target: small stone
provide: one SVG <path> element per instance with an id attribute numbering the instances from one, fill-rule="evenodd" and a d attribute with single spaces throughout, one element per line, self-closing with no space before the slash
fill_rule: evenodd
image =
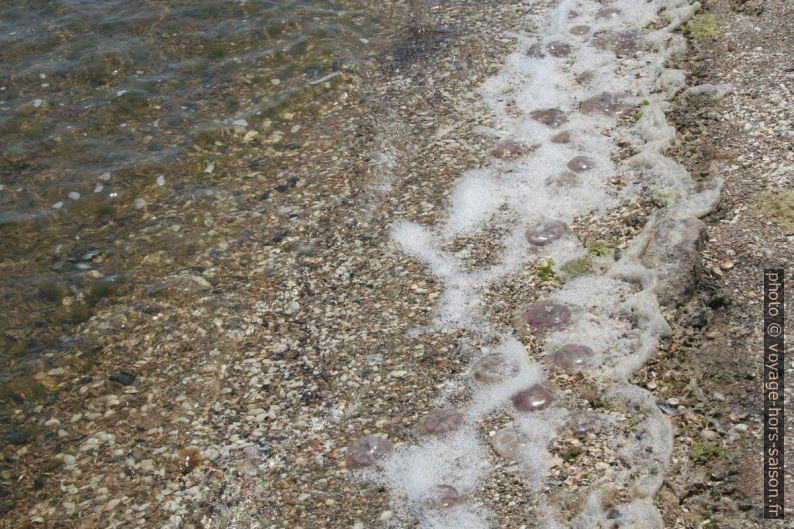
<path id="1" fill-rule="evenodd" d="M 536 384 L 531 387 L 517 393 L 510 398 L 516 410 L 523 412 L 532 412 L 541 410 L 550 406 L 555 400 L 551 391 L 545 386 L 541 384 Z"/>
<path id="2" fill-rule="evenodd" d="M 722 259 L 719 263 L 720 268 L 724 270 L 729 270 L 733 268 L 734 267 L 734 263 L 731 259 L 725 258 L 726 259 Z"/>
<path id="3" fill-rule="evenodd" d="M 111 381 L 127 386 L 133 384 L 137 376 L 126 371 L 112 372 L 108 377 Z"/>
<path id="4" fill-rule="evenodd" d="M 717 440 L 719 436 L 718 433 L 712 430 L 711 430 L 706 429 L 701 431 L 701 436 L 704 441 L 713 441 Z"/>
<path id="5" fill-rule="evenodd" d="M 20 446 L 28 443 L 31 437 L 29 433 L 24 431 L 13 431 L 6 434 L 3 438 L 4 441 L 11 444 Z"/>

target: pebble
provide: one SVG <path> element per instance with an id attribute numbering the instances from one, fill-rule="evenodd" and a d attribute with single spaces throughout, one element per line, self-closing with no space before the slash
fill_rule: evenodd
<path id="1" fill-rule="evenodd" d="M 133 384 L 137 376 L 126 371 L 112 372 L 108 377 L 110 381 L 116 382 L 125 386 Z"/>

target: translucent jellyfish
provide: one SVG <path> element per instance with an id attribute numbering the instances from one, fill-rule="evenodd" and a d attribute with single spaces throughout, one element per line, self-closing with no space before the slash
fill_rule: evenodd
<path id="1" fill-rule="evenodd" d="M 373 465 L 384 459 L 392 452 L 393 446 L 391 442 L 379 436 L 366 436 L 356 440 L 348 447 L 346 458 L 348 465 L 352 467 L 359 468 Z"/>
<path id="2" fill-rule="evenodd" d="M 633 108 L 626 104 L 618 96 L 605 92 L 600 94 L 589 98 L 581 102 L 579 107 L 582 112 L 590 114 L 599 113 L 606 115 L 615 117 L 627 114 Z"/>
<path id="3" fill-rule="evenodd" d="M 512 396 L 511 400 L 517 411 L 524 412 L 532 412 L 541 410 L 550 406 L 555 401 L 554 396 L 551 391 L 545 386 L 541 384 L 536 384 L 526 389 L 519 392 Z"/>
<path id="4" fill-rule="evenodd" d="M 522 432 L 514 425 L 510 425 L 498 431 L 491 439 L 492 445 L 495 452 L 500 456 L 506 459 L 513 460 L 519 460 L 523 445 L 526 440 L 526 435 Z"/>
<path id="5" fill-rule="evenodd" d="M 578 75 L 577 75 L 575 79 L 577 83 L 582 84 L 589 84 L 592 82 L 593 78 L 593 73 L 589 71 L 586 71 L 582 73 Z"/>
<path id="6" fill-rule="evenodd" d="M 595 41 L 595 45 L 601 49 L 606 50 L 611 50 L 618 56 L 630 56 L 648 47 L 648 43 L 643 39 L 642 35 L 639 31 L 633 30 L 634 31 L 612 32 L 605 32 L 599 35 Z"/>
<path id="7" fill-rule="evenodd" d="M 184 448 L 178 451 L 174 458 L 175 462 L 183 474 L 188 474 L 202 462 L 205 460 L 205 456 L 198 447 L 190 446 L 191 447 Z"/>
<path id="8" fill-rule="evenodd" d="M 583 156 L 578 156 L 573 158 L 567 163 L 567 167 L 573 171 L 577 173 L 587 171 L 591 169 L 595 166 L 595 161 L 589 157 Z"/>
<path id="9" fill-rule="evenodd" d="M 422 434 L 437 435 L 443 435 L 457 430 L 463 425 L 463 417 L 461 413 L 453 409 L 439 409 L 432 412 L 423 417 L 419 422 L 419 429 Z"/>
<path id="10" fill-rule="evenodd" d="M 623 12 L 619 8 L 615 8 L 601 8 L 596 14 L 596 19 L 606 19 L 604 18 L 614 19 Z"/>
<path id="11" fill-rule="evenodd" d="M 515 321 L 517 329 L 521 330 L 527 326 L 534 330 L 541 332 L 564 327 L 570 320 L 571 316 L 571 311 L 567 306 L 555 303 L 547 302 L 535 302 L 518 311 L 516 321 Z"/>
<path id="12" fill-rule="evenodd" d="M 482 384 L 492 384 L 497 382 L 504 378 L 508 370 L 507 363 L 503 355 L 496 353 L 492 353 L 481 358 L 472 366 L 472 375 L 475 380 Z"/>
<path id="13" fill-rule="evenodd" d="M 570 133 L 567 131 L 563 131 L 551 137 L 551 142 L 559 144 L 564 144 L 569 143 L 570 139 Z"/>
<path id="14" fill-rule="evenodd" d="M 573 10 L 570 10 L 568 13 L 568 18 L 571 19 L 577 18 L 579 15 L 579 13 Z"/>
<path id="15" fill-rule="evenodd" d="M 531 46 L 527 51 L 527 56 L 534 58 L 545 58 L 542 47 L 539 42 Z"/>
<path id="16" fill-rule="evenodd" d="M 565 187 L 576 187 L 579 183 L 578 178 L 576 174 L 570 171 L 566 171 L 558 175 L 547 178 L 546 183 L 547 186 Z"/>
<path id="17" fill-rule="evenodd" d="M 590 433 L 598 433 L 601 429 L 601 423 L 595 414 L 588 412 L 580 412 L 571 415 L 566 419 L 561 428 L 567 434 L 580 438 L 586 437 Z"/>
<path id="18" fill-rule="evenodd" d="M 567 122 L 567 118 L 564 112 L 555 108 L 550 108 L 552 109 L 537 110 L 530 113 L 530 117 L 534 120 L 538 121 L 552 128 L 557 128 Z"/>
<path id="19" fill-rule="evenodd" d="M 582 36 L 586 35 L 590 33 L 590 26 L 586 25 L 578 25 L 573 27 L 569 30 L 571 34 L 578 36 Z"/>
<path id="20" fill-rule="evenodd" d="M 551 358 L 552 362 L 566 370 L 571 371 L 577 371 L 585 368 L 592 359 L 594 353 L 592 349 L 584 345 L 576 344 L 567 344 L 556 351 Z"/>
<path id="21" fill-rule="evenodd" d="M 447 509 L 457 505 L 460 501 L 460 496 L 457 490 L 453 487 L 449 485 L 437 485 L 431 489 L 425 502 L 425 504 L 428 508 L 435 509 Z"/>
<path id="22" fill-rule="evenodd" d="M 561 238 L 569 233 L 569 227 L 564 223 L 557 220 L 551 220 L 529 228 L 524 235 L 529 243 L 536 246 L 545 246 Z"/>
<path id="23" fill-rule="evenodd" d="M 558 41 L 553 41 L 548 44 L 546 48 L 551 55 L 558 58 L 562 58 L 567 57 L 571 54 L 573 50 L 572 46 L 564 42 Z"/>
<path id="24" fill-rule="evenodd" d="M 530 151 L 526 145 L 510 140 L 504 140 L 496 144 L 489 152 L 493 156 L 502 160 L 513 160 L 525 155 Z"/>

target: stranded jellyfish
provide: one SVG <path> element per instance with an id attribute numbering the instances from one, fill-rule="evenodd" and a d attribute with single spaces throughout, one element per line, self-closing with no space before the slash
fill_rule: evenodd
<path id="1" fill-rule="evenodd" d="M 564 42 L 558 41 L 553 41 L 548 44 L 546 48 L 551 55 L 558 58 L 562 58 L 566 57 L 570 55 L 572 51 L 572 46 Z"/>
<path id="2" fill-rule="evenodd" d="M 543 332 L 564 327 L 570 320 L 571 316 L 571 312 L 569 308 L 564 305 L 548 302 L 536 302 L 518 310 L 515 315 L 514 320 L 514 325 L 519 334 L 527 334 L 527 327 L 536 331 Z"/>
<path id="3" fill-rule="evenodd" d="M 428 508 L 435 509 L 445 509 L 450 508 L 458 504 L 460 500 L 459 492 L 454 487 L 447 485 L 437 485 L 431 489 L 425 502 L 425 504 Z"/>
<path id="4" fill-rule="evenodd" d="M 551 220 L 529 228 L 526 232 L 525 236 L 528 242 L 535 246 L 545 246 L 561 238 L 569 233 L 568 226 L 563 222 L 556 220 Z"/>
<path id="5" fill-rule="evenodd" d="M 475 380 L 482 384 L 492 384 L 497 382 L 503 378 L 507 371 L 507 363 L 503 355 L 496 353 L 492 353 L 481 358 L 472 366 L 472 375 Z"/>
<path id="6" fill-rule="evenodd" d="M 491 440 L 494 451 L 500 456 L 506 459 L 513 460 L 518 460 L 520 456 L 523 443 L 527 440 L 524 433 L 519 430 L 516 426 L 512 425 L 504 428 L 496 433 Z"/>
<path id="7" fill-rule="evenodd" d="M 452 409 L 440 409 L 432 412 L 423 417 L 419 422 L 419 429 L 421 434 L 442 435 L 457 430 L 463 425 L 463 415 L 456 410 Z"/>
<path id="8" fill-rule="evenodd" d="M 546 183 L 547 186 L 565 187 L 574 187 L 578 185 L 578 178 L 576 174 L 570 171 L 566 171 L 558 175 L 547 178 Z"/>
<path id="9" fill-rule="evenodd" d="M 545 56 L 543 53 L 542 46 L 538 43 L 531 45 L 527 52 L 526 51 L 527 56 L 534 58 L 544 58 Z"/>
<path id="10" fill-rule="evenodd" d="M 513 160 L 525 155 L 530 151 L 526 145 L 510 140 L 505 140 L 497 143 L 489 152 L 492 156 L 502 160 Z"/>
<path id="11" fill-rule="evenodd" d="M 557 128 L 567 122 L 567 118 L 564 112 L 555 108 L 550 108 L 552 109 L 537 110 L 530 113 L 531 118 L 553 128 Z"/>
<path id="12" fill-rule="evenodd" d="M 568 344 L 557 350 L 551 357 L 552 362 L 564 369 L 568 371 L 577 371 L 583 369 L 591 359 L 594 353 L 592 349 L 584 345 L 574 344 Z"/>
<path id="13" fill-rule="evenodd" d="M 351 444 L 347 451 L 346 459 L 349 466 L 359 468 L 374 465 L 386 457 L 392 452 L 393 446 L 391 442 L 379 436 L 367 436 L 358 439 Z"/>
<path id="14" fill-rule="evenodd" d="M 551 137 L 551 142 L 558 144 L 565 144 L 569 143 L 570 139 L 570 135 L 569 131 L 563 131 Z"/>
<path id="15" fill-rule="evenodd" d="M 575 79 L 577 83 L 582 84 L 589 84 L 592 82 L 593 78 L 593 73 L 589 71 L 586 71 L 582 73 L 578 75 L 577 75 Z"/>
<path id="16" fill-rule="evenodd" d="M 617 8 L 601 8 L 596 14 L 596 18 L 599 19 L 610 18 L 614 18 L 621 14 L 621 10 Z"/>
<path id="17" fill-rule="evenodd" d="M 554 402 L 554 397 L 551 391 L 545 386 L 541 384 L 536 384 L 526 389 L 519 392 L 512 396 L 511 400 L 517 411 L 524 412 L 535 412 L 549 407 Z"/>
<path id="18" fill-rule="evenodd" d="M 573 171 L 577 173 L 587 171 L 591 169 L 595 166 L 594 160 L 588 157 L 584 156 L 578 156 L 573 158 L 567 163 L 567 167 Z"/>
<path id="19" fill-rule="evenodd" d="M 595 41 L 595 45 L 600 48 L 606 50 L 611 50 L 618 56 L 624 56 L 633 55 L 639 51 L 647 47 L 647 43 L 641 36 L 640 32 L 636 31 L 624 31 L 622 32 L 607 32 L 600 34 Z"/>
<path id="20" fill-rule="evenodd" d="M 562 429 L 571 435 L 580 438 L 585 437 L 590 433 L 597 433 L 601 430 L 601 425 L 598 419 L 594 414 L 586 412 L 581 412 L 569 416 L 563 424 Z"/>
<path id="21" fill-rule="evenodd" d="M 590 30 L 590 26 L 586 25 L 578 25 L 573 27 L 569 30 L 571 34 L 578 36 L 583 36 L 589 34 Z"/>
<path id="22" fill-rule="evenodd" d="M 622 116 L 629 112 L 632 107 L 623 103 L 621 99 L 612 94 L 605 92 L 589 98 L 581 102 L 579 107 L 582 112 L 590 114 L 599 113 L 611 116 Z"/>

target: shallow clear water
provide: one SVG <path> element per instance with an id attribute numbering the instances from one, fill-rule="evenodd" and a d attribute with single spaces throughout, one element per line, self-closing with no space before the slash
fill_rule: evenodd
<path id="1" fill-rule="evenodd" d="M 157 201 L 176 207 L 196 201 L 179 212 L 183 226 L 190 225 L 191 208 L 207 207 L 235 191 L 224 187 L 224 173 L 215 159 L 229 133 L 255 131 L 262 138 L 276 131 L 295 131 L 292 119 L 301 105 L 336 87 L 340 79 L 361 72 L 363 58 L 372 53 L 385 26 L 380 12 L 386 4 L 353 0 L 23 0 L 0 4 L 0 298 L 0 356 L 23 356 L 37 348 L 34 329 L 71 325 L 89 317 L 90 301 L 67 310 L 61 307 L 64 298 L 87 299 L 107 294 L 129 266 L 157 250 L 173 248 L 174 241 L 164 237 L 141 248 L 134 231 L 151 229 L 130 216 Z M 187 253 L 209 241 L 200 234 L 180 240 L 179 251 Z"/>

